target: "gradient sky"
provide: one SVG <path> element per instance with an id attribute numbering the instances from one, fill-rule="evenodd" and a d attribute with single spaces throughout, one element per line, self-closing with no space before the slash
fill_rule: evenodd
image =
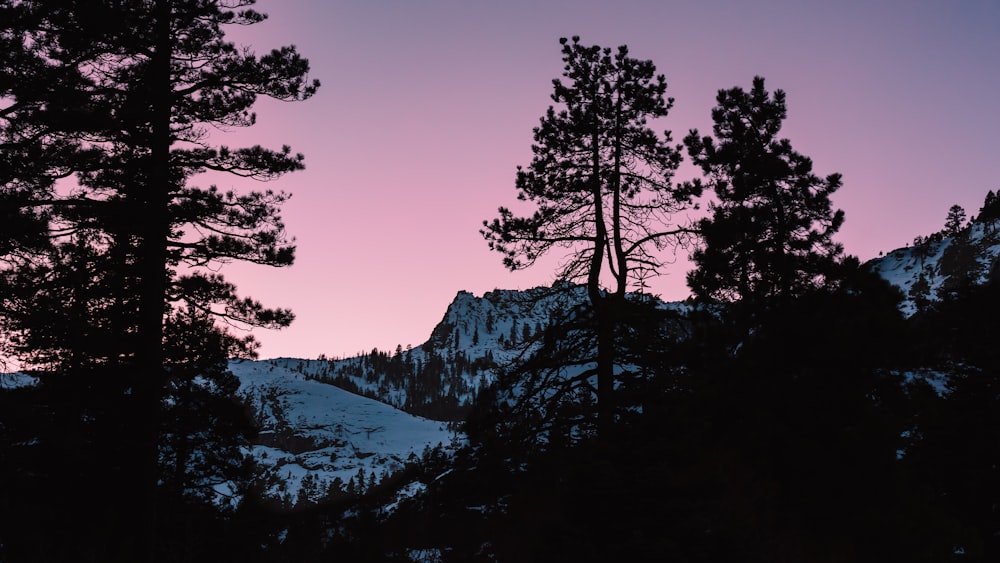
<path id="1" fill-rule="evenodd" d="M 532 129 L 550 103 L 551 81 L 562 73 L 558 37 L 579 35 L 585 44 L 629 45 L 632 57 L 653 60 L 677 103 L 670 116 L 654 125 L 681 140 L 690 128 L 711 132 L 710 112 L 719 88 L 750 87 L 754 75 L 765 76 L 768 89 L 786 91 L 789 115 L 782 132 L 796 150 L 812 158 L 818 175 L 841 172 L 845 183 L 833 200 L 847 215 L 838 238 L 850 253 L 866 260 L 941 228 L 950 205 L 959 204 L 975 215 L 988 189 L 1000 189 L 1000 110 L 1000 3 L 993 0 L 937 1 L 710 1 L 260 0 L 256 8 L 270 15 L 265 23 L 232 31 L 231 38 L 260 52 L 291 43 L 312 61 L 312 76 L 324 82 L 319 94 L 305 103 L 260 102 L 257 126 L 218 136 L 224 145 L 288 145 L 306 155 L 306 169 L 266 186 L 293 193 L 283 218 L 298 242 L 297 264 L 284 270 L 231 264 L 223 270 L 246 294 L 295 311 L 298 320 L 285 331 L 255 331 L 263 357 L 349 356 L 364 350 L 422 344 L 458 290 L 522 289 L 552 283 L 557 256 L 524 272 L 508 273 L 478 233 L 482 220 L 495 217 L 497 206 L 515 203 L 514 167 L 531 161 Z M 653 288 L 669 301 L 688 296 L 683 276 L 688 267 L 681 258 Z M 238 179 L 226 180 L 219 187 L 254 188 Z"/>

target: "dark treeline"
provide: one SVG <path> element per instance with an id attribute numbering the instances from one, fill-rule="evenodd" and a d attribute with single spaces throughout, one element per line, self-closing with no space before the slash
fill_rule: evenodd
<path id="1" fill-rule="evenodd" d="M 449 349 L 444 353 L 429 342 L 416 354 L 409 347 L 405 351 L 399 345 L 394 353 L 376 349 L 351 359 L 331 361 L 318 370 L 300 370 L 309 378 L 337 386 L 357 394 L 385 402 L 409 413 L 434 420 L 454 422 L 463 421 L 468 414 L 470 406 L 465 398 L 474 395 L 475 389 L 465 376 L 477 376 L 495 366 L 490 350 L 480 357 L 471 358 L 463 349 Z"/>
<path id="2" fill-rule="evenodd" d="M 464 355 L 456 328 L 443 325 L 431 341 L 453 339 L 453 350 L 364 354 L 342 372 L 315 375 L 343 384 L 372 373 L 407 391 L 407 409 L 457 413 L 443 389 L 463 385 L 462 374 L 493 368 L 498 378 L 467 411 L 467 445 L 451 457 L 437 448 L 383 484 L 361 473 L 326 504 L 303 503 L 299 512 L 279 512 L 261 502 L 255 469 L 244 454 L 254 435 L 253 414 L 239 401 L 228 358 L 254 355 L 254 341 L 225 331 L 226 323 L 280 328 L 293 316 L 242 297 L 214 266 L 234 260 L 284 267 L 295 255 L 280 218 L 283 192 L 226 192 L 190 184 L 191 176 L 209 170 L 268 180 L 304 166 L 291 149 L 231 148 L 206 144 L 206 126 L 250 127 L 257 96 L 300 101 L 317 91 L 306 62 L 289 46 L 259 57 L 224 41 L 224 25 L 262 22 L 251 1 L 158 0 L 138 3 L 19 0 L 0 3 L 0 196 L 0 279 L 3 352 L 39 379 L 37 385 L 0 390 L 0 561 L 679 561 L 995 561 L 1000 555 L 1000 399 L 996 339 L 998 269 L 981 264 L 963 210 L 952 208 L 938 242 L 951 240 L 943 259 L 948 281 L 934 296 L 915 283 L 916 315 L 901 315 L 902 295 L 832 241 L 845 218 L 829 198 L 842 185 L 840 175 L 816 176 L 811 160 L 778 135 L 787 112 L 784 91 L 767 91 L 763 78 L 718 93 L 711 136 L 691 130 L 681 144 L 649 127 L 674 105 L 653 62 L 632 58 L 626 46 L 613 50 L 562 39 L 564 73 L 534 134 L 532 162 L 516 171 L 517 197 L 537 207 L 523 218 L 504 207 L 480 232 L 510 270 L 524 268 L 555 248 L 566 253 L 558 279 L 583 283 L 586 301 L 555 313 L 545 326 L 513 325 L 503 340 L 524 350 L 503 366 Z M 692 248 L 691 303 L 667 309 L 637 291 L 665 268 L 664 251 Z M 703 177 L 679 184 L 672 178 L 685 154 Z M 387 511 L 396 489 L 418 481 L 424 490 Z M 991 191 L 978 219 L 995 225 L 997 200 Z M 705 198 L 708 212 L 698 221 L 678 220 Z"/>

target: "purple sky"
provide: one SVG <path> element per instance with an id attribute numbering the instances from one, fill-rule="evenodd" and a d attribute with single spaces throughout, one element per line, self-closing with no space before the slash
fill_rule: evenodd
<path id="1" fill-rule="evenodd" d="M 291 307 L 299 317 L 291 327 L 279 332 L 257 331 L 262 357 L 340 355 L 424 342 L 459 289 L 479 294 L 497 288 L 525 288 L 552 283 L 555 259 L 524 272 L 508 273 L 477 232 L 483 219 L 494 218 L 497 206 L 515 203 L 514 169 L 531 161 L 532 130 L 550 103 L 551 81 L 562 73 L 558 37 L 580 35 L 583 43 L 614 47 L 627 43 L 633 57 L 652 60 L 667 79 L 676 108 L 656 129 L 670 129 L 678 141 L 692 128 L 711 132 L 710 111 L 719 88 L 750 87 L 753 76 L 764 75 L 768 89 L 786 90 L 789 114 L 782 133 L 798 151 L 812 158 L 817 174 L 843 173 L 844 186 L 833 199 L 848 217 L 838 237 L 848 252 L 866 260 L 941 228 L 949 206 L 957 203 L 976 214 L 987 190 L 1000 188 L 996 165 L 1000 162 L 1000 4 L 992 0 L 939 1 L 629 1 L 261 0 L 256 7 L 271 18 L 230 36 L 260 52 L 292 43 L 308 58 L 323 87 L 311 101 L 293 104 L 261 101 L 256 127 L 219 136 L 221 144 L 289 145 L 306 155 L 307 169 L 268 185 L 293 193 L 283 217 L 298 242 L 297 264 L 285 269 L 230 265 L 224 271 L 242 290 L 272 306 Z M 682 259 L 653 288 L 668 300 L 686 298 Z M 254 188 L 238 180 L 226 180 L 219 187 Z"/>

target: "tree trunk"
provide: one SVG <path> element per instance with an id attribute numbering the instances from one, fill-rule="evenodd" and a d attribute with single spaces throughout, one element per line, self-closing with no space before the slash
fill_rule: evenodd
<path id="1" fill-rule="evenodd" d="M 165 376 L 163 362 L 163 321 L 165 312 L 167 245 L 169 226 L 168 201 L 170 190 L 170 164 L 172 96 L 171 70 L 171 13 L 169 0 L 158 0 L 155 7 L 155 25 L 156 49 L 151 61 L 148 92 L 151 130 L 150 145 L 150 164 L 140 198 L 144 221 L 138 259 L 140 294 L 136 361 L 137 373 L 136 390 L 142 429 L 140 436 L 141 491 L 136 491 L 142 505 L 137 524 L 137 554 L 145 561 L 156 561 L 158 516 L 157 497 L 159 470 L 159 434 L 162 395 Z"/>
<path id="2" fill-rule="evenodd" d="M 595 221 L 594 247 L 588 278 L 588 296 L 594 311 L 597 335 L 597 401 L 598 405 L 597 424 L 599 437 L 607 437 L 613 425 L 613 415 L 612 400 L 614 377 L 613 371 L 615 358 L 613 336 L 613 328 L 607 305 L 607 298 L 600 286 L 600 276 L 604 255 L 608 248 L 608 235 L 603 203 L 602 164 L 600 150 L 599 127 L 594 123 L 591 138 L 592 162 L 591 178 Z"/>
<path id="3" fill-rule="evenodd" d="M 607 439 L 614 425 L 614 366 L 615 362 L 614 321 L 614 304 L 608 296 L 598 301 L 595 305 L 595 316 L 597 336 L 597 386 L 598 408 L 597 421 L 598 435 L 600 439 Z"/>

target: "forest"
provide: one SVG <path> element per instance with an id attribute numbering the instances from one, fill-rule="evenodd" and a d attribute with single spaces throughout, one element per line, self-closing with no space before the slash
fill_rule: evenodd
<path id="1" fill-rule="evenodd" d="M 1000 357 L 996 343 L 1000 201 L 992 190 L 972 218 L 959 205 L 948 210 L 944 227 L 905 249 L 922 265 L 904 291 L 833 240 L 846 218 L 830 198 L 843 184 L 840 174 L 821 176 L 780 132 L 787 115 L 786 94 L 757 76 L 749 86 L 719 89 L 710 132 L 690 131 L 679 142 L 649 124 L 667 116 L 675 103 L 654 63 L 574 37 L 559 39 L 564 71 L 533 134 L 531 161 L 516 168 L 515 207 L 501 206 L 478 233 L 509 270 L 526 269 L 553 252 L 564 256 L 552 287 L 533 298 L 556 302 L 543 315 L 495 328 L 492 316 L 470 334 L 443 322 L 423 348 L 369 353 L 313 378 L 373 396 L 399 389 L 397 408 L 457 425 L 465 439 L 455 451 L 430 450 L 382 483 L 364 474 L 320 501 L 278 509 L 261 497 L 265 484 L 247 451 L 259 432 L 259 418 L 241 397 L 229 361 L 256 357 L 258 345 L 246 329 L 287 327 L 295 314 L 242 295 L 217 266 L 236 261 L 278 267 L 292 265 L 296 250 L 281 218 L 284 191 L 199 187 L 194 177 L 208 171 L 243 181 L 274 179 L 303 169 L 305 157 L 288 147 L 225 147 L 208 130 L 253 127 L 257 98 L 305 101 L 319 89 L 306 59 L 289 45 L 259 56 L 226 40 L 225 27 L 263 22 L 251 0 L 151 0 L 147 1 L 1 0 L 0 10 L 0 239 L 0 357 L 14 360 L 35 384 L 0 386 L 0 562 L 115 561 L 671 561 L 684 562 L 997 561 L 1000 557 Z M 690 251 L 693 268 L 686 277 L 692 298 L 669 308 L 645 290 L 675 250 Z M 383 509 L 395 493 L 416 481 L 423 491 Z M 683 182 L 674 177 L 685 158 L 700 176 Z M 361 389 L 377 373 L 386 391 Z"/>

